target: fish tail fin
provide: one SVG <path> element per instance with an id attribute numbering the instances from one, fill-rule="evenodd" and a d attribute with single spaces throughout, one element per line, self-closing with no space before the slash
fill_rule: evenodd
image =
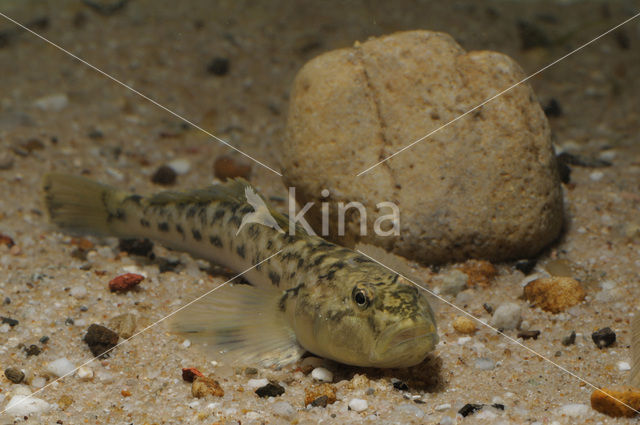
<path id="1" fill-rule="evenodd" d="M 632 367 L 628 382 L 631 386 L 636 388 L 640 388 L 640 312 L 636 311 L 636 315 L 634 317 L 632 321 L 631 340 L 631 347 Z"/>
<path id="2" fill-rule="evenodd" d="M 115 218 L 122 218 L 124 211 L 120 206 L 129 193 L 119 191 L 109 186 L 81 177 L 67 174 L 55 173 L 49 173 L 44 176 L 43 181 L 44 201 L 49 220 L 61 229 L 73 233 L 88 233 L 100 236 L 117 236 L 116 228 L 112 224 Z"/>
<path id="3" fill-rule="evenodd" d="M 171 332 L 180 334 L 191 341 L 204 344 L 211 354 L 232 364 L 257 364 L 265 366 L 282 366 L 297 361 L 305 351 L 297 343 L 294 332 L 288 324 L 279 306 L 283 293 L 274 287 L 265 287 L 239 284 L 224 287 L 201 298 L 177 313 L 169 319 L 169 328 Z"/>

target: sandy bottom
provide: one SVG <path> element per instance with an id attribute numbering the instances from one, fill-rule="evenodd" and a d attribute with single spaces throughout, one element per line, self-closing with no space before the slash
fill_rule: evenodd
<path id="1" fill-rule="evenodd" d="M 551 361 L 547 361 L 484 326 L 468 338 L 453 329 L 451 323 L 460 312 L 435 299 L 441 340 L 432 358 L 410 370 L 365 370 L 328 363 L 338 401 L 325 407 L 304 407 L 305 391 L 317 384 L 298 364 L 278 370 L 233 368 L 169 333 L 161 323 L 114 350 L 109 358 L 90 362 L 81 377 L 75 373 L 57 382 L 49 371 L 51 362 L 64 358 L 77 367 L 93 358 L 83 338 L 90 323 L 107 324 L 113 317 L 130 312 L 137 317 L 137 330 L 156 322 L 191 298 L 224 282 L 227 277 L 184 255 L 155 247 L 155 260 L 120 253 L 115 240 L 95 240 L 83 252 L 76 241 L 47 227 L 39 194 L 42 173 L 53 170 L 81 174 L 144 194 L 160 190 L 150 179 L 157 167 L 176 159 L 186 159 L 190 169 L 177 177 L 176 188 L 193 188 L 211 183 L 213 158 L 230 150 L 160 108 L 0 17 L 0 233 L 11 237 L 16 245 L 0 243 L 0 315 L 20 322 L 0 324 L 0 367 L 23 369 L 27 376 L 21 385 L 0 377 L 0 409 L 5 410 L 12 396 L 30 394 L 46 403 L 46 412 L 22 416 L 0 413 L 0 423 L 243 423 L 503 423 L 627 423 L 628 419 L 612 419 L 588 408 L 593 387 L 623 384 L 628 376 L 630 324 L 639 297 L 640 243 L 640 157 L 638 124 L 639 24 L 636 20 L 531 80 L 542 105 L 556 98 L 564 113 L 550 118 L 556 145 L 584 158 L 587 166 L 572 166 L 571 181 L 565 185 L 566 230 L 561 239 L 538 258 L 536 273 L 544 274 L 546 264 L 561 264 L 587 288 L 586 301 L 557 315 L 530 307 L 521 298 L 524 275 L 510 263 L 496 265 L 500 273 L 488 287 L 470 289 L 446 299 L 485 321 L 491 317 L 482 304 L 521 303 L 524 329 L 541 331 L 537 340 L 518 338 L 515 330 L 505 333 Z M 214 6 L 205 1 L 180 2 L 137 0 L 111 12 L 116 1 L 98 1 L 100 12 L 79 1 L 2 1 L 1 10 L 92 64 L 278 170 L 289 88 L 297 69 L 316 54 L 400 29 L 429 29 L 449 32 L 467 49 L 490 49 L 508 53 L 530 74 L 635 13 L 629 2 L 570 4 L 459 1 L 454 4 L 436 2 L 387 6 L 381 2 L 317 3 L 270 2 L 260 6 L 250 2 L 223 1 Z M 182 377 L 182 367 L 195 367 L 218 380 L 226 395 L 197 400 Z M 251 181 L 266 197 L 283 198 L 286 193 L 278 175 L 254 163 Z M 118 294 L 107 291 L 108 280 L 129 270 L 147 275 L 139 290 Z M 522 50 L 517 21 L 531 22 L 549 39 L 545 46 Z M 279 397 L 259 398 L 248 380 L 264 378 L 278 382 L 286 391 Z M 590 338 L 593 330 L 610 326 L 618 338 L 613 346 L 599 350 Z M 441 268 L 438 272 L 406 262 L 431 288 L 456 265 Z M 226 75 L 216 75 L 206 70 L 216 56 L 230 60 Z M 464 419 L 456 413 L 468 402 L 486 405 Z M 347 407 L 353 398 L 366 400 L 367 408 L 360 413 Z M 169 272 L 161 258 L 179 260 L 179 265 Z M 576 344 L 565 346 L 560 341 L 575 330 Z"/>

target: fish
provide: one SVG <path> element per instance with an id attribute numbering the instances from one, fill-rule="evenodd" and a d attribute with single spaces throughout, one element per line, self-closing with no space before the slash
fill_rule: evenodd
<path id="1" fill-rule="evenodd" d="M 422 363 L 438 344 L 438 333 L 433 311 L 426 297 L 407 279 L 360 253 L 306 232 L 302 226 L 290 223 L 288 217 L 274 210 L 246 180 L 236 179 L 190 191 L 165 191 L 146 196 L 129 193 L 83 177 L 59 173 L 49 173 L 43 179 L 44 202 L 49 220 L 60 230 L 75 234 L 151 239 L 170 249 L 182 251 L 242 273 L 248 284 L 228 284 L 209 294 L 171 317 L 169 329 L 236 363 L 283 366 L 299 360 L 305 351 L 346 365 L 380 368 L 410 367 Z"/>

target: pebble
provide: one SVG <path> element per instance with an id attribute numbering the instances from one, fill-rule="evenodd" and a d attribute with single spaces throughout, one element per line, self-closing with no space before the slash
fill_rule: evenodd
<path id="1" fill-rule="evenodd" d="M 45 336 L 42 336 L 39 340 L 40 343 L 44 344 L 48 343 L 49 339 L 50 339 L 49 336 L 43 335 Z"/>
<path id="2" fill-rule="evenodd" d="M 102 356 L 107 351 L 115 346 L 118 342 L 119 337 L 117 333 L 106 327 L 97 324 L 93 324 L 89 326 L 83 340 L 89 347 L 94 356 Z"/>
<path id="3" fill-rule="evenodd" d="M 468 275 L 461 271 L 456 269 L 442 276 L 442 284 L 440 288 L 440 294 L 447 295 L 455 296 L 464 289 L 467 287 Z"/>
<path id="4" fill-rule="evenodd" d="M 524 259 L 516 262 L 515 267 L 515 268 L 523 273 L 523 274 L 528 275 L 532 272 L 535 267 L 537 263 L 537 259 Z"/>
<path id="5" fill-rule="evenodd" d="M 570 334 L 562 338 L 562 345 L 567 346 L 572 345 L 575 343 L 576 337 L 576 332 L 572 330 Z"/>
<path id="6" fill-rule="evenodd" d="M 19 324 L 19 321 L 15 319 L 7 317 L 1 316 L 0 317 L 0 322 L 3 324 L 7 324 L 11 327 L 13 327 Z"/>
<path id="7" fill-rule="evenodd" d="M 311 402 L 311 406 L 314 407 L 326 407 L 328 403 L 328 396 L 324 395 L 322 395 Z"/>
<path id="8" fill-rule="evenodd" d="M 634 417 L 638 413 L 616 400 L 619 400 L 636 410 L 640 410 L 640 390 L 632 387 L 621 387 L 619 388 L 603 388 L 600 390 L 596 390 L 592 393 L 590 398 L 591 406 L 594 410 L 612 417 Z M 612 396 L 611 398 L 607 394 Z"/>
<path id="9" fill-rule="evenodd" d="M 218 382 L 218 381 L 212 378 L 204 376 L 199 376 L 194 379 L 192 385 L 192 394 L 194 397 L 201 398 L 211 395 L 215 396 L 220 397 L 224 396 L 224 391 Z"/>
<path id="10" fill-rule="evenodd" d="M 305 406 L 312 404 L 317 399 L 322 397 L 326 397 L 327 404 L 332 404 L 336 402 L 336 397 L 335 388 L 330 384 L 325 383 L 320 385 L 305 389 L 305 398 L 304 402 Z"/>
<path id="11" fill-rule="evenodd" d="M 87 287 L 81 286 L 73 286 L 70 291 L 70 295 L 74 297 L 75 298 L 80 299 L 85 298 L 88 292 L 86 288 Z"/>
<path id="12" fill-rule="evenodd" d="M 311 376 L 316 380 L 322 382 L 332 382 L 333 380 L 333 373 L 327 369 L 322 367 L 317 367 L 311 372 Z"/>
<path id="13" fill-rule="evenodd" d="M 134 333 L 136 329 L 136 322 L 137 320 L 135 315 L 131 313 L 124 313 L 119 315 L 112 318 L 109 322 L 109 328 L 118 334 L 121 338 L 126 339 L 131 337 Z"/>
<path id="14" fill-rule="evenodd" d="M 475 360 L 475 368 L 481 370 L 492 370 L 495 368 L 496 364 L 493 360 L 489 358 L 482 357 Z"/>
<path id="15" fill-rule="evenodd" d="M 439 424 L 440 425 L 453 425 L 454 421 L 452 417 L 448 416 L 443 416 L 440 421 Z"/>
<path id="16" fill-rule="evenodd" d="M 25 352 L 27 356 L 27 357 L 32 356 L 39 356 L 37 355 L 41 354 L 41 348 L 34 344 L 32 344 L 27 347 L 25 347 Z"/>
<path id="17" fill-rule="evenodd" d="M 34 106 L 44 111 L 60 111 L 68 105 L 69 101 L 67 95 L 63 93 L 57 93 L 35 99 Z"/>
<path id="18" fill-rule="evenodd" d="M 4 245 L 8 247 L 8 248 L 12 248 L 15 244 L 14 240 L 9 236 L 4 234 L 0 233 L 0 245 Z"/>
<path id="19" fill-rule="evenodd" d="M 463 406 L 458 412 L 462 417 L 465 417 L 470 415 L 478 411 L 484 407 L 484 405 L 482 404 L 474 404 L 468 403 Z"/>
<path id="20" fill-rule="evenodd" d="M 417 406 L 413 404 L 401 404 L 395 408 L 393 414 L 396 415 L 407 415 L 412 416 L 418 418 L 422 418 L 425 414 L 423 410 Z"/>
<path id="21" fill-rule="evenodd" d="M 616 340 L 616 335 L 614 331 L 609 327 L 605 327 L 596 331 L 592 333 L 592 339 L 598 348 L 603 348 L 608 347 L 614 344 Z"/>
<path id="22" fill-rule="evenodd" d="M 292 419 L 295 415 L 296 411 L 288 402 L 282 401 L 278 401 L 280 402 L 275 402 L 272 406 L 272 410 L 274 414 L 282 417 L 286 419 Z"/>
<path id="23" fill-rule="evenodd" d="M 212 74 L 218 76 L 222 76 L 226 75 L 229 71 L 230 66 L 230 62 L 228 58 L 220 57 L 214 57 L 207 66 L 207 71 Z"/>
<path id="24" fill-rule="evenodd" d="M 80 380 L 87 381 L 92 379 L 94 375 L 93 369 L 91 367 L 87 366 L 82 366 L 77 370 L 76 375 Z"/>
<path id="25" fill-rule="evenodd" d="M 262 398 L 271 397 L 276 397 L 284 394 L 285 390 L 282 386 L 275 382 L 270 382 L 266 385 L 256 389 L 255 392 L 258 396 Z"/>
<path id="26" fill-rule="evenodd" d="M 25 375 L 23 371 L 17 368 L 13 367 L 9 367 L 4 370 L 4 374 L 7 379 L 12 382 L 16 384 L 18 384 L 24 380 Z"/>
<path id="27" fill-rule="evenodd" d="M 230 178 L 243 177 L 241 178 L 249 179 L 252 169 L 249 163 L 234 157 L 226 155 L 220 155 L 214 162 L 213 168 L 214 170 L 214 176 L 222 181 L 225 181 Z"/>
<path id="28" fill-rule="evenodd" d="M 61 395 L 57 401 L 57 404 L 60 409 L 64 411 L 65 410 L 72 404 L 74 400 L 71 396 L 64 394 L 62 395 Z"/>
<path id="29" fill-rule="evenodd" d="M 617 364 L 618 370 L 623 371 L 627 371 L 631 369 L 631 365 L 627 362 L 623 361 L 619 361 Z"/>
<path id="30" fill-rule="evenodd" d="M 491 320 L 491 325 L 496 328 L 505 330 L 516 329 L 520 324 L 522 320 L 521 313 L 521 308 L 520 304 L 508 302 L 500 305 L 495 310 Z"/>
<path id="31" fill-rule="evenodd" d="M 266 378 L 262 378 L 264 379 L 250 379 L 247 384 L 247 387 L 252 390 L 254 390 L 258 388 L 266 386 L 269 382 Z"/>
<path id="32" fill-rule="evenodd" d="M 559 313 L 579 303 L 584 300 L 586 293 L 578 281 L 570 277 L 555 277 L 542 278 L 531 281 L 524 288 L 524 298 L 545 311 L 553 313 Z"/>
<path id="33" fill-rule="evenodd" d="M 354 398 L 349 401 L 348 405 L 349 409 L 350 409 L 357 412 L 361 412 L 367 409 L 368 407 L 368 403 L 365 399 Z"/>
<path id="34" fill-rule="evenodd" d="M 604 173 L 601 171 L 594 171 L 590 173 L 590 179 L 595 182 L 601 181 L 604 176 Z"/>
<path id="35" fill-rule="evenodd" d="M 449 403 L 446 403 L 438 405 L 433 408 L 437 411 L 445 411 L 451 408 L 451 404 Z"/>
<path id="36" fill-rule="evenodd" d="M 14 395 L 9 401 L 5 408 L 5 412 L 14 416 L 28 416 L 32 414 L 44 413 L 50 410 L 52 406 L 44 400 L 23 395 Z"/>
<path id="37" fill-rule="evenodd" d="M 484 260 L 476 260 L 472 259 L 465 262 L 461 267 L 461 269 L 468 277 L 467 285 L 470 287 L 478 286 L 484 288 L 488 287 L 493 279 L 497 274 L 497 269 L 492 263 Z"/>
<path id="38" fill-rule="evenodd" d="M 558 410 L 559 414 L 570 417 L 579 417 L 584 416 L 589 413 L 589 406 L 582 404 L 575 403 L 577 404 L 569 404 L 561 406 Z"/>
<path id="39" fill-rule="evenodd" d="M 160 185 L 167 186 L 175 184 L 177 177 L 176 171 L 172 168 L 166 165 L 162 165 L 156 169 L 151 178 L 152 183 L 158 184 Z"/>
<path id="40" fill-rule="evenodd" d="M 189 172 L 191 168 L 191 164 L 189 160 L 185 158 L 179 158 L 169 162 L 167 165 L 173 169 L 178 175 L 183 175 Z"/>
<path id="41" fill-rule="evenodd" d="M 408 391 L 409 389 L 408 385 L 403 381 L 399 379 L 395 378 L 391 378 L 391 382 L 393 386 L 396 390 L 403 391 Z"/>
<path id="42" fill-rule="evenodd" d="M 537 330 L 523 330 L 518 332 L 517 337 L 521 338 L 524 340 L 528 339 L 532 339 L 537 340 L 538 336 L 540 335 L 541 331 Z"/>
<path id="43" fill-rule="evenodd" d="M 452 325 L 455 330 L 461 333 L 466 334 L 470 334 L 474 333 L 477 329 L 475 322 L 471 319 L 465 316 L 457 316 L 454 320 Z"/>
<path id="44" fill-rule="evenodd" d="M 111 292 L 124 292 L 132 289 L 138 285 L 139 283 L 143 281 L 145 277 L 139 274 L 131 273 L 125 273 L 127 274 L 120 275 L 111 280 L 108 285 Z"/>
<path id="45" fill-rule="evenodd" d="M 68 374 L 72 373 L 75 369 L 75 365 L 70 361 L 64 357 L 53 361 L 48 364 L 46 370 L 50 373 L 57 377 L 61 377 Z"/>

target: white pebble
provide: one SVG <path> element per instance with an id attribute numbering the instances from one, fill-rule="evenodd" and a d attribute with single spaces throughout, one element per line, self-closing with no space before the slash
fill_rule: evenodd
<path id="1" fill-rule="evenodd" d="M 521 313 L 521 306 L 516 303 L 505 303 L 497 307 L 491 319 L 491 325 L 495 327 L 495 328 L 508 330 L 517 328 L 520 324 L 522 320 Z"/>
<path id="2" fill-rule="evenodd" d="M 594 171 L 590 174 L 590 178 L 591 180 L 596 182 L 602 180 L 603 176 L 604 178 L 604 173 L 601 171 Z"/>
<path id="3" fill-rule="evenodd" d="M 46 384 L 46 379 L 43 377 L 36 377 L 31 380 L 31 386 L 38 389 L 44 387 Z"/>
<path id="4" fill-rule="evenodd" d="M 449 403 L 446 403 L 438 405 L 435 408 L 436 411 L 445 411 L 451 408 L 451 404 Z"/>
<path id="5" fill-rule="evenodd" d="M 199 400 L 195 400 L 189 403 L 188 402 L 188 407 L 192 409 L 193 409 L 197 408 L 200 404 L 200 402 Z"/>
<path id="6" fill-rule="evenodd" d="M 559 412 L 561 415 L 572 417 L 577 417 L 586 415 L 589 411 L 589 406 L 582 404 L 568 404 L 560 407 Z"/>
<path id="7" fill-rule="evenodd" d="M 442 417 L 439 423 L 439 425 L 453 425 L 453 419 L 449 416 L 445 416 L 443 417 Z"/>
<path id="8" fill-rule="evenodd" d="M 395 414 L 404 414 L 412 416 L 417 418 L 421 418 L 425 415 L 424 411 L 414 404 L 402 404 L 395 408 L 394 411 Z"/>
<path id="9" fill-rule="evenodd" d="M 8 403 L 5 412 L 14 416 L 27 416 L 33 414 L 42 413 L 51 409 L 51 405 L 45 401 L 34 397 L 30 397 L 23 395 L 16 395 L 11 398 Z"/>
<path id="10" fill-rule="evenodd" d="M 80 299 L 85 298 L 88 292 L 87 289 L 83 286 L 75 286 L 71 288 L 70 293 L 74 298 Z"/>
<path id="11" fill-rule="evenodd" d="M 277 415 L 285 418 L 286 419 L 292 419 L 296 412 L 294 408 L 287 402 L 281 401 L 274 403 L 272 407 L 273 412 Z"/>
<path id="12" fill-rule="evenodd" d="M 82 366 L 77 370 L 76 375 L 77 377 L 82 380 L 90 380 L 94 375 L 93 369 L 87 366 Z"/>
<path id="13" fill-rule="evenodd" d="M 350 409 L 357 412 L 361 412 L 367 409 L 368 408 L 368 404 L 366 400 L 362 399 L 354 398 L 349 401 L 348 405 Z"/>
<path id="14" fill-rule="evenodd" d="M 266 386 L 269 382 L 267 379 L 250 379 L 247 384 L 248 387 L 252 390 L 254 390 L 258 388 Z"/>
<path id="15" fill-rule="evenodd" d="M 495 367 L 495 363 L 492 359 L 484 357 L 481 357 L 476 359 L 475 364 L 475 368 L 481 370 L 493 370 Z"/>
<path id="16" fill-rule="evenodd" d="M 34 106 L 42 110 L 49 111 L 59 111 L 65 108 L 68 104 L 68 99 L 67 95 L 63 93 L 61 94 L 59 93 L 46 96 L 39 98 L 34 101 Z"/>
<path id="17" fill-rule="evenodd" d="M 628 362 L 620 361 L 617 364 L 618 369 L 621 371 L 627 371 L 631 369 L 631 367 L 629 363 Z"/>
<path id="18" fill-rule="evenodd" d="M 333 380 L 333 376 L 332 372 L 322 367 L 318 367 L 312 370 L 311 376 L 315 379 L 319 381 L 326 382 L 332 382 Z"/>
<path id="19" fill-rule="evenodd" d="M 462 337 L 458 338 L 457 343 L 459 345 L 463 345 L 472 340 L 472 338 L 467 336 L 468 337 Z"/>
<path id="20" fill-rule="evenodd" d="M 52 362 L 47 365 L 47 371 L 55 376 L 60 377 L 73 372 L 76 366 L 67 359 L 63 357 L 56 360 Z"/>
<path id="21" fill-rule="evenodd" d="M 191 165 L 189 160 L 184 158 L 181 158 L 170 161 L 167 165 L 175 171 L 178 175 L 182 175 L 185 174 L 190 171 Z"/>
<path id="22" fill-rule="evenodd" d="M 185 339 L 181 345 L 185 348 L 189 348 L 191 345 L 191 341 L 189 339 Z"/>

